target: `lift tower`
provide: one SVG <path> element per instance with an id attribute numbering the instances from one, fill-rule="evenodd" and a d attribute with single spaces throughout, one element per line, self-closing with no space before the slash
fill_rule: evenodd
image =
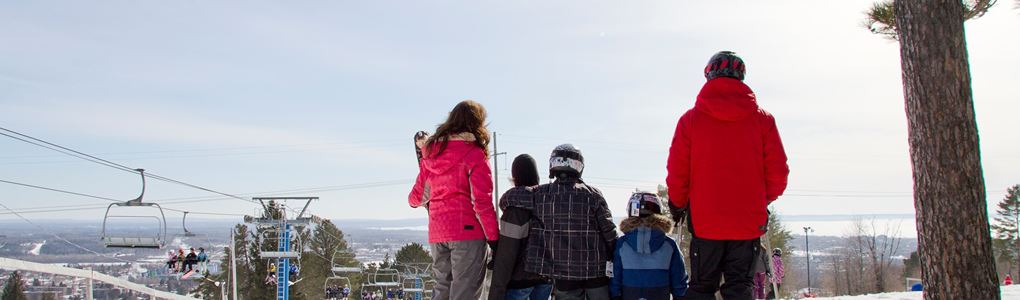
<path id="1" fill-rule="evenodd" d="M 304 216 L 312 200 L 318 200 L 318 197 L 262 197 L 253 199 L 261 204 L 264 210 L 263 217 L 245 216 L 245 222 L 255 224 L 257 228 L 268 229 L 268 233 L 277 239 L 277 247 L 273 249 L 260 249 L 260 258 L 275 259 L 277 267 L 276 274 L 277 280 L 277 300 L 289 300 L 289 271 L 292 259 L 299 259 L 303 249 L 299 243 L 294 243 L 292 237 L 293 226 L 300 225 L 308 226 L 313 221 L 311 216 Z M 304 202 L 300 211 L 295 218 L 288 218 L 287 203 L 292 202 Z M 266 238 L 275 238 L 268 235 Z"/>

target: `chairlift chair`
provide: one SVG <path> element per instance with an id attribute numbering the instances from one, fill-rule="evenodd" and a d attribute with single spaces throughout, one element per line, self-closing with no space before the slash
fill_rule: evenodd
<path id="1" fill-rule="evenodd" d="M 281 258 L 298 259 L 303 249 L 303 245 L 299 234 L 291 233 L 291 239 L 290 248 L 285 251 L 280 251 L 278 242 L 281 234 L 279 228 L 267 228 L 262 234 L 263 239 L 266 240 L 271 241 L 268 246 L 260 246 L 260 258 Z"/>
<path id="2" fill-rule="evenodd" d="M 341 274 L 362 273 L 362 268 L 360 267 L 343 266 L 339 260 L 346 258 L 354 259 L 355 255 L 349 251 L 336 250 L 331 258 L 331 271 L 333 274 L 333 276 L 341 276 Z"/>
<path id="3" fill-rule="evenodd" d="M 185 237 L 194 237 L 198 235 L 188 230 L 186 226 L 187 222 L 186 223 L 187 216 L 189 212 L 185 211 L 183 213 L 182 223 L 183 233 L 184 238 Z"/>
<path id="4" fill-rule="evenodd" d="M 160 205 L 156 203 L 147 203 L 143 202 L 146 184 L 145 177 L 143 169 L 136 169 L 142 178 L 142 189 L 141 193 L 137 198 L 128 201 L 111 203 L 108 207 L 104 216 L 101 234 L 101 240 L 105 247 L 110 248 L 132 248 L 161 249 L 166 243 L 167 230 L 165 214 Z M 138 236 L 114 235 L 107 232 L 107 223 L 111 218 L 136 219 L 155 219 L 158 225 L 157 232 L 152 236 Z M 114 206 L 128 208 L 153 207 L 159 211 L 159 216 L 119 215 L 110 215 L 111 210 Z"/>
<path id="5" fill-rule="evenodd" d="M 424 280 L 420 277 L 416 277 L 412 278 L 403 278 L 401 289 L 408 293 L 420 293 L 424 292 Z"/>
<path id="6" fill-rule="evenodd" d="M 341 276 L 330 276 L 332 277 L 327 277 L 324 282 L 324 294 L 331 285 L 329 284 L 332 282 L 339 282 L 340 284 L 339 286 L 353 289 L 353 286 L 349 277 Z"/>
<path id="7" fill-rule="evenodd" d="M 383 287 L 399 287 L 401 284 L 401 277 L 399 271 L 394 269 L 378 269 L 374 272 L 369 275 L 369 281 L 372 286 Z M 379 277 L 383 277 L 386 281 L 381 281 Z"/>

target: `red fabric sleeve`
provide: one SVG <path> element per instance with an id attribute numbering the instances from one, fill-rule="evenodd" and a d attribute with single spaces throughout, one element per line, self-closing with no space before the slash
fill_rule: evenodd
<path id="1" fill-rule="evenodd" d="M 789 167 L 787 163 L 787 157 L 774 119 L 771 115 L 767 115 L 767 121 L 763 139 L 764 147 L 764 171 L 766 186 L 766 200 L 770 203 L 775 200 L 784 193 L 788 183 Z"/>
<path id="2" fill-rule="evenodd" d="M 689 201 L 689 197 L 691 166 L 690 162 L 691 148 L 690 139 L 688 133 L 691 115 L 693 110 L 684 114 L 678 122 L 670 149 L 667 164 L 667 175 L 666 182 L 670 201 L 674 206 L 683 208 L 687 206 Z"/>
<path id="3" fill-rule="evenodd" d="M 493 181 L 491 169 L 485 155 L 478 155 L 470 174 L 470 183 L 473 203 L 472 204 L 474 212 L 482 227 L 486 240 L 491 241 L 499 240 L 499 228 L 495 213 L 493 199 Z"/>
<path id="4" fill-rule="evenodd" d="M 408 204 L 413 208 L 420 207 L 423 203 L 425 192 L 426 187 L 425 187 L 428 175 L 425 169 L 422 164 L 419 164 L 419 173 L 417 177 L 414 185 L 408 197 Z"/>

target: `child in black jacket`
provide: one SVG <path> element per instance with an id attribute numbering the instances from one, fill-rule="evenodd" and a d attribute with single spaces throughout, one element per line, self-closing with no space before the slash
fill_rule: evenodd
<path id="1" fill-rule="evenodd" d="M 532 187 L 537 186 L 539 182 L 537 167 L 535 161 L 530 155 L 523 154 L 516 157 L 512 164 L 512 180 L 515 187 L 506 192 L 500 201 L 499 206 L 503 213 L 500 219 L 500 237 L 496 251 L 488 300 L 547 299 L 551 296 L 552 285 L 548 279 L 533 273 L 525 271 L 525 257 L 530 225 L 532 220 L 531 212 L 523 208 L 509 205 L 508 197 L 530 196 Z"/>

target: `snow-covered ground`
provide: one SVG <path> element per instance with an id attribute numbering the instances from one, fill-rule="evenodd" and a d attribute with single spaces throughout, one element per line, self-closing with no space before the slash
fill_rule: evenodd
<path id="1" fill-rule="evenodd" d="M 855 296 L 846 296 L 823 298 L 815 298 L 818 299 L 841 300 L 870 300 L 874 299 L 891 300 L 923 300 L 922 292 L 899 292 L 897 293 L 889 293 Z M 1005 286 L 1001 288 L 1001 298 L 1005 300 L 1010 299 L 1015 299 L 1020 300 L 1020 285 L 1013 285 L 1011 286 Z"/>

